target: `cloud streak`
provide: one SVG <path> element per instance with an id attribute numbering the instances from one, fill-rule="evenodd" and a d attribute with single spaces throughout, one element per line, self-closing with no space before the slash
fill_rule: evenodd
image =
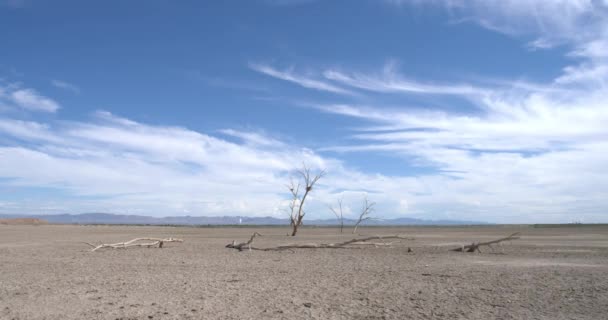
<path id="1" fill-rule="evenodd" d="M 159 215 L 280 215 L 286 199 L 284 184 L 290 172 L 304 162 L 329 172 L 311 198 L 310 216 L 332 217 L 324 206 L 342 195 L 354 209 L 362 195 L 369 194 L 378 205 L 378 212 L 387 217 L 402 216 L 480 220 L 495 222 L 605 222 L 608 205 L 608 98 L 607 23 L 605 5 L 599 1 L 509 1 L 499 2 L 446 0 L 425 2 L 392 0 L 391 4 L 445 7 L 456 21 L 471 21 L 483 27 L 518 38 L 535 50 L 548 50 L 555 46 L 567 46 L 572 63 L 559 76 L 545 84 L 486 81 L 481 85 L 422 80 L 402 75 L 391 62 L 376 72 L 362 72 L 358 69 L 331 68 L 307 74 L 293 68 L 279 69 L 267 64 L 249 64 L 251 70 L 307 89 L 334 94 L 331 99 L 346 98 L 344 103 L 309 103 L 316 111 L 358 120 L 365 124 L 351 133 L 344 144 L 324 146 L 315 150 L 283 141 L 262 131 L 249 131 L 227 128 L 212 134 L 181 127 L 153 125 L 99 111 L 91 121 L 67 122 L 38 122 L 0 116 L 0 186 L 15 188 L 46 188 L 60 195 L 57 199 L 36 202 L 0 200 L 0 211 L 59 212 L 102 211 Z M 0 88 L 0 103 L 32 111 L 57 112 L 60 104 L 30 89 L 7 85 Z M 397 159 L 408 174 L 378 174 L 382 168 L 369 166 L 365 172 L 347 166 L 352 156 L 381 155 Z M 419 108 L 382 105 L 382 94 L 415 95 L 417 99 L 440 95 L 445 106 Z M 464 97 L 479 109 L 467 112 L 449 106 L 451 102 Z"/>
<path id="2" fill-rule="evenodd" d="M 258 140 L 255 145 L 235 143 L 179 127 L 150 126 L 104 112 L 98 112 L 94 122 L 65 122 L 55 125 L 9 119 L 0 119 L 0 135 L 21 142 L 0 146 L 0 176 L 8 179 L 2 184 L 24 188 L 34 187 L 61 190 L 76 198 L 65 199 L 66 203 L 72 202 L 72 210 L 95 210 L 95 205 L 105 208 L 122 208 L 119 212 L 134 212 L 140 210 L 152 210 L 146 214 L 161 215 L 179 214 L 181 209 L 207 215 L 216 214 L 273 215 L 282 201 L 283 178 L 303 161 L 315 167 L 326 166 L 325 160 L 309 150 L 296 147 L 272 148 L 268 145 L 260 146 L 260 141 L 273 142 L 259 134 L 239 133 L 250 140 L 254 137 Z M 84 201 L 89 197 L 94 197 L 99 201 Z"/>
<path id="3" fill-rule="evenodd" d="M 533 48 L 546 49 L 565 44 L 574 46 L 574 52 L 578 52 L 588 57 L 600 55 L 605 56 L 608 41 L 606 37 L 607 27 L 608 5 L 605 1 L 583 0 L 558 0 L 554 1 L 532 0 L 489 1 L 477 0 L 437 0 L 429 1 L 407 0 L 391 0 L 386 3 L 400 6 L 435 7 L 443 7 L 456 21 L 471 21 L 491 30 L 517 37 L 533 35 L 537 38 L 528 44 Z"/>
<path id="4" fill-rule="evenodd" d="M 72 84 L 64 81 L 53 79 L 55 80 L 51 80 L 51 84 L 55 87 L 61 89 L 75 93 L 80 93 L 80 88 L 75 85 Z"/>
<path id="5" fill-rule="evenodd" d="M 38 94 L 38 92 L 32 89 L 18 89 L 7 94 L 7 100 L 17 106 L 26 110 L 44 112 L 53 113 L 57 111 L 60 107 L 58 103 L 51 99 Z"/>
<path id="6" fill-rule="evenodd" d="M 47 123 L 0 118 L 0 136 L 5 143 L 0 145 L 0 186 L 27 193 L 28 188 L 50 190 L 54 196 L 49 200 L 25 201 L 0 201 L 0 212 L 15 213 L 56 213 L 101 211 L 161 216 L 186 214 L 197 215 L 210 215 L 283 216 L 288 202 L 285 186 L 291 172 L 305 163 L 314 168 L 325 168 L 329 173 L 310 197 L 309 213 L 311 217 L 331 217 L 325 206 L 339 196 L 345 196 L 345 206 L 357 206 L 365 194 L 372 193 L 385 217 L 395 217 L 404 214 L 403 203 L 407 202 L 404 186 L 409 190 L 420 190 L 420 183 L 416 177 L 392 177 L 375 174 L 367 174 L 346 167 L 341 160 L 322 156 L 310 149 L 282 142 L 259 132 L 249 132 L 230 129 L 222 130 L 221 134 L 237 138 L 241 141 L 234 142 L 180 127 L 148 125 L 102 111 L 96 113 L 92 121 Z M 424 212 L 424 205 L 411 206 L 412 214 Z"/>
<path id="7" fill-rule="evenodd" d="M 7 109 L 16 108 L 29 111 L 38 112 L 54 113 L 62 107 L 54 100 L 40 94 L 35 90 L 31 88 L 23 88 L 17 84 L 2 84 L 0 81 L 0 107 L 3 107 Z"/>
<path id="8" fill-rule="evenodd" d="M 295 73 L 293 69 L 281 70 L 276 69 L 268 65 L 251 63 L 249 67 L 253 70 L 258 72 L 275 78 L 293 83 L 305 88 L 339 94 L 353 95 L 352 92 L 335 85 L 319 80 Z"/>
<path id="9" fill-rule="evenodd" d="M 569 55 L 576 62 L 564 69 L 562 74 L 546 85 L 489 82 L 485 87 L 426 84 L 401 77 L 391 68 L 375 74 L 329 70 L 324 73 L 326 78 L 346 86 L 379 93 L 442 94 L 470 97 L 482 112 L 456 113 L 446 109 L 416 109 L 384 106 L 380 104 L 318 104 L 313 107 L 320 111 L 368 121 L 369 126 L 361 128 L 351 136 L 352 143 L 321 148 L 338 153 L 381 153 L 399 156 L 415 166 L 435 168 L 438 172 L 424 179 L 435 196 L 440 189 L 460 209 L 484 211 L 493 207 L 504 215 L 507 207 L 514 213 L 548 217 L 562 216 L 563 221 L 575 211 L 578 218 L 605 221 L 608 195 L 608 170 L 606 165 L 608 150 L 608 96 L 606 88 L 608 81 L 608 48 L 607 44 L 608 16 L 607 5 L 599 1 L 511 1 L 497 2 L 448 0 L 427 2 L 413 1 L 388 1 L 393 4 L 423 6 L 436 5 L 445 6 L 453 17 L 475 22 L 486 28 L 516 37 L 537 36 L 532 46 L 538 49 L 548 49 L 556 45 L 570 46 Z M 413 201 L 419 203 L 424 195 Z"/>
<path id="10" fill-rule="evenodd" d="M 369 75 L 358 73 L 352 73 L 348 74 L 334 69 L 327 69 L 323 74 L 325 78 L 347 86 L 365 90 L 384 93 L 399 92 L 403 93 L 420 94 L 454 95 L 465 96 L 481 96 L 489 94 L 488 90 L 464 84 L 462 85 L 449 85 L 427 84 L 405 79 L 398 74 L 393 63 L 388 63 L 384 68 L 382 73 L 378 75 Z"/>

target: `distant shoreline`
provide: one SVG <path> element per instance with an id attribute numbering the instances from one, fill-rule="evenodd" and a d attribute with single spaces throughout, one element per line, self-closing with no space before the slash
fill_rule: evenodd
<path id="1" fill-rule="evenodd" d="M 65 225 L 70 226 L 91 226 L 114 227 L 163 227 L 186 228 L 201 228 L 205 229 L 222 228 L 289 228 L 288 224 L 283 225 L 281 224 L 184 224 L 150 224 L 128 223 L 81 223 L 45 222 L 47 223 L 23 224 L 10 224 L 0 223 L 0 225 L 5 225 L 12 226 L 17 225 L 46 226 L 60 226 Z M 533 228 L 574 228 L 597 227 L 603 227 L 608 226 L 608 223 L 602 223 L 574 224 L 570 223 L 560 224 L 487 224 L 402 224 L 382 225 L 378 224 L 374 225 L 360 225 L 366 229 L 397 228 L 452 228 L 456 229 L 479 228 L 508 228 L 512 227 Z M 324 225 L 304 225 L 300 228 L 309 229 L 314 229 L 321 228 L 325 229 L 340 228 L 340 225 L 322 224 Z M 344 225 L 346 234 L 354 225 Z"/>

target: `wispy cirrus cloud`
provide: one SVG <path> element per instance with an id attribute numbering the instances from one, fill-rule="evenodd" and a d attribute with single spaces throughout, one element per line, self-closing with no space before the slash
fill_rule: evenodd
<path id="1" fill-rule="evenodd" d="M 602 4 L 582 1 L 579 5 L 574 2 L 563 3 L 566 13 L 561 18 L 558 4 L 516 1 L 497 3 L 435 1 L 431 3 L 449 6 L 453 16 L 475 22 L 486 28 L 521 38 L 532 36 L 536 38 L 531 45 L 538 49 L 549 49 L 556 45 L 570 46 L 569 55 L 574 61 L 554 80 L 544 84 L 502 80 L 481 80 L 482 85 L 454 84 L 403 77 L 391 62 L 378 72 L 367 72 L 330 68 L 321 73 L 328 84 L 337 85 L 362 95 L 366 92 L 423 96 L 442 95 L 468 98 L 480 109 L 475 112 L 463 112 L 457 108 L 437 108 L 387 107 L 376 99 L 362 99 L 360 104 L 350 102 L 341 104 L 307 104 L 319 111 L 367 121 L 369 125 L 356 129 L 347 144 L 321 147 L 318 152 L 333 152 L 337 154 L 382 154 L 400 157 L 404 160 L 404 169 L 411 166 L 430 169 L 431 173 L 418 176 L 414 180 L 389 178 L 388 182 L 398 180 L 409 187 L 420 188 L 418 194 L 409 194 L 405 197 L 410 213 L 421 209 L 439 212 L 471 212 L 504 219 L 543 220 L 557 219 L 567 223 L 577 211 L 577 218 L 586 221 L 604 221 L 608 195 L 608 170 L 604 164 L 608 159 L 608 128 L 608 97 L 606 87 L 608 80 L 605 40 L 607 15 Z"/>
<path id="2" fill-rule="evenodd" d="M 320 106 L 317 110 L 367 120 L 370 126 L 352 134 L 353 143 L 324 147 L 321 151 L 343 154 L 354 153 L 361 157 L 372 152 L 403 158 L 404 167 L 434 168 L 434 172 L 419 178 L 431 195 L 444 199 L 437 202 L 445 204 L 445 197 L 461 210 L 482 212 L 489 217 L 519 215 L 519 219 L 544 219 L 561 216 L 566 223 L 572 212 L 577 212 L 577 217 L 586 221 L 604 221 L 608 195 L 608 168 L 604 165 L 608 158 L 608 130 L 604 125 L 608 120 L 607 95 L 600 93 L 560 105 L 546 97 L 533 97 L 516 105 L 509 105 L 512 110 L 507 114 L 495 111 L 482 115 L 460 115 L 443 112 L 413 112 L 401 109 L 388 109 L 380 107 L 336 106 Z M 407 196 L 408 201 L 415 203 L 423 199 L 430 201 L 424 196 Z M 527 211 L 529 218 L 523 218 Z"/>
<path id="3" fill-rule="evenodd" d="M 326 169 L 329 173 L 310 200 L 310 215 L 316 217 L 327 217 L 325 204 L 344 196 L 346 206 L 355 212 L 361 197 L 370 193 L 384 217 L 404 216 L 482 220 L 498 222 L 527 221 L 568 221 L 569 212 L 576 210 L 585 221 L 600 221 L 605 177 L 603 157 L 591 156 L 594 152 L 602 155 L 603 146 L 598 137 L 566 150 L 552 150 L 532 156 L 519 149 L 514 152 L 479 152 L 471 149 L 484 142 L 493 147 L 499 134 L 483 137 L 494 130 L 491 125 L 482 126 L 487 119 L 469 119 L 469 124 L 450 114 L 413 114 L 405 111 L 345 105 L 317 106 L 319 110 L 367 120 L 372 124 L 388 125 L 400 128 L 395 133 L 411 131 L 411 136 L 387 135 L 376 131 L 356 133 L 352 138 L 361 142 L 339 152 L 390 152 L 414 161 L 414 165 L 437 167 L 433 172 L 411 176 L 365 173 L 347 167 L 342 160 L 324 155 L 331 147 L 322 152 L 278 140 L 261 132 L 225 129 L 219 133 L 239 139 L 234 141 L 176 126 L 150 125 L 102 111 L 96 113 L 90 121 L 45 123 L 6 118 L 0 118 L 0 135 L 5 143 L 0 145 L 0 184 L 13 188 L 45 188 L 62 194 L 54 199 L 0 205 L 2 212 L 35 212 L 40 213 L 102 211 L 156 215 L 283 215 L 286 199 L 284 184 L 290 172 L 305 162 L 313 167 Z M 507 144 L 517 140 L 506 137 L 518 132 L 515 126 L 502 136 Z M 531 140 L 530 132 L 519 137 Z M 538 146 L 527 142 L 523 147 Z M 594 180 L 593 189 L 587 184 Z M 588 120 L 583 125 L 592 126 Z"/>
<path id="4" fill-rule="evenodd" d="M 394 62 L 390 62 L 386 64 L 381 73 L 372 75 L 360 73 L 347 73 L 334 69 L 325 70 L 323 74 L 325 78 L 347 86 L 370 91 L 386 93 L 396 92 L 416 94 L 431 94 L 448 95 L 471 96 L 481 96 L 486 95 L 490 92 L 482 88 L 466 84 L 454 85 L 446 85 L 427 83 L 406 79 L 399 75 Z"/>
<path id="5" fill-rule="evenodd" d="M 285 143 L 279 140 L 272 138 L 268 135 L 258 132 L 237 130 L 233 129 L 223 129 L 219 131 L 219 132 L 225 135 L 241 139 L 244 143 L 249 144 L 262 146 L 275 147 L 286 147 Z"/>
<path id="6" fill-rule="evenodd" d="M 55 87 L 61 89 L 73 92 L 74 93 L 80 93 L 80 89 L 79 87 L 75 85 L 64 81 L 53 79 L 52 81 L 51 79 L 51 84 Z"/>
<path id="7" fill-rule="evenodd" d="M 307 149 L 295 147 L 273 148 L 275 140 L 259 134 L 237 133 L 250 140 L 255 136 L 256 144 L 239 144 L 179 127 L 147 125 L 99 111 L 91 122 L 66 122 L 51 124 L 11 119 L 0 119 L 0 136 L 16 142 L 0 146 L 0 177 L 8 178 L 2 184 L 17 187 L 49 188 L 70 195 L 65 201 L 72 207 L 72 211 L 92 210 L 105 208 L 114 212 L 139 212 L 149 210 L 146 214 L 159 215 L 171 215 L 189 212 L 206 215 L 219 214 L 263 215 L 276 214 L 282 202 L 284 176 L 304 161 L 313 167 L 326 167 L 325 160 Z M 238 131 L 225 131 L 234 135 Z"/>
<path id="8" fill-rule="evenodd" d="M 312 74 L 301 74 L 292 69 L 281 71 L 266 65 L 258 66 L 258 71 L 282 80 L 294 83 L 306 88 L 337 93 L 346 93 L 350 96 L 359 98 L 368 93 L 414 95 L 454 96 L 476 101 L 482 99 L 488 98 L 494 95 L 506 93 L 513 94 L 526 94 L 530 92 L 546 92 L 563 93 L 568 91 L 564 88 L 557 88 L 551 85 L 545 85 L 518 80 L 484 79 L 473 84 L 464 82 L 458 83 L 441 83 L 437 81 L 420 81 L 412 78 L 408 78 L 401 74 L 397 68 L 398 64 L 395 60 L 388 60 L 379 72 L 363 72 L 355 70 L 349 70 L 334 68 L 329 68 Z"/>
<path id="9" fill-rule="evenodd" d="M 52 99 L 39 94 L 36 90 L 29 88 L 21 88 L 11 85 L 4 88 L 0 88 L 0 103 L 2 102 L 5 104 L 15 106 L 22 109 L 33 111 L 53 113 L 60 109 L 60 105 Z"/>
<path id="10" fill-rule="evenodd" d="M 293 68 L 282 70 L 277 69 L 265 64 L 250 63 L 249 67 L 253 70 L 272 77 L 282 80 L 294 83 L 305 88 L 334 93 L 351 95 L 354 94 L 350 91 L 333 84 L 304 75 L 296 73 Z"/>
<path id="11" fill-rule="evenodd" d="M 5 143 L 0 144 L 0 186 L 13 188 L 39 188 L 53 190 L 55 198 L 31 203 L 25 201 L 0 203 L 0 212 L 18 213 L 26 210 L 31 213 L 44 213 L 102 211 L 162 216 L 183 214 L 212 215 L 283 216 L 288 201 L 285 186 L 291 172 L 305 163 L 314 168 L 325 168 L 329 173 L 310 200 L 309 212 L 311 217 L 324 217 L 328 214 L 325 204 L 333 201 L 336 196 L 345 196 L 345 206 L 357 206 L 365 193 L 373 193 L 387 217 L 396 216 L 403 212 L 403 185 L 411 186 L 411 190 L 419 190 L 417 179 L 405 177 L 390 177 L 349 169 L 339 160 L 322 156 L 308 148 L 279 141 L 260 132 L 225 129 L 220 133 L 242 139 L 236 142 L 180 127 L 151 125 L 116 116 L 101 110 L 90 121 L 47 123 L 0 118 L 0 136 Z M 425 210 L 419 206 L 418 212 Z"/>
<path id="12" fill-rule="evenodd" d="M 533 48 L 545 49 L 564 44 L 574 46 L 575 51 L 584 51 L 591 45 L 596 48 L 605 47 L 606 42 L 608 4 L 604 1 L 584 0 L 558 0 L 554 1 L 532 0 L 489 1 L 477 0 L 436 0 L 430 1 L 408 0 L 387 0 L 386 3 L 402 6 L 417 6 L 425 9 L 433 6 L 442 7 L 457 21 L 471 21 L 491 30 L 517 37 L 522 36 L 533 36 L 537 38 L 528 44 Z M 606 50 L 601 50 L 602 55 L 606 54 Z M 593 53 L 592 49 L 587 53 Z"/>
<path id="13" fill-rule="evenodd" d="M 319 104 L 313 107 L 320 111 L 368 121 L 369 126 L 357 129 L 348 144 L 323 147 L 323 151 L 364 154 L 369 152 L 396 155 L 415 165 L 435 168 L 438 172 L 432 176 L 451 187 L 447 190 L 433 183 L 429 185 L 435 195 L 439 189 L 449 193 L 458 188 L 452 199 L 461 208 L 486 210 L 491 207 L 503 212 L 507 206 L 514 212 L 567 217 L 569 211 L 605 221 L 608 192 L 606 158 L 608 151 L 608 130 L 604 124 L 608 122 L 608 97 L 606 87 L 608 80 L 608 53 L 605 44 L 608 16 L 605 4 L 598 1 L 506 1 L 501 3 L 478 1 L 388 1 L 393 4 L 429 6 L 438 5 L 445 6 L 453 17 L 476 22 L 486 28 L 518 37 L 535 36 L 534 47 L 548 49 L 556 45 L 566 45 L 572 48 L 568 55 L 576 60 L 551 82 L 543 85 L 488 80 L 480 91 L 478 86 L 421 85 L 419 81 L 386 74 L 386 70 L 373 74 L 329 70 L 325 74 L 327 78 L 351 87 L 378 92 L 471 95 L 483 112 L 470 113 L 452 112 L 448 109 L 413 109 L 409 107 L 386 107 L 380 103 L 363 105 L 351 104 Z M 474 200 L 466 196 L 467 190 L 478 197 Z M 443 180 L 445 176 L 455 177 L 454 181 Z"/>
<path id="14" fill-rule="evenodd" d="M 474 84 L 451 84 L 449 79 L 418 79 L 401 73 L 391 63 L 375 72 L 362 72 L 360 66 L 320 69 L 310 74 L 294 68 L 281 69 L 267 64 L 251 64 L 251 70 L 312 90 L 333 93 L 332 101 L 347 97 L 342 104 L 312 103 L 315 110 L 365 122 L 345 138 L 343 144 L 327 145 L 315 150 L 256 131 L 227 128 L 219 132 L 207 133 L 183 127 L 150 124 L 99 111 L 92 120 L 73 122 L 46 122 L 0 117 L 0 184 L 13 188 L 45 188 L 55 190 L 58 199 L 32 204 L 25 201 L 1 201 L 0 211 L 65 212 L 102 211 L 159 215 L 193 214 L 210 215 L 280 215 L 285 203 L 284 183 L 290 171 L 300 166 L 303 161 L 329 172 L 311 198 L 310 215 L 331 216 L 324 205 L 343 195 L 354 209 L 363 194 L 369 193 L 378 204 L 378 212 L 385 216 L 409 216 L 479 220 L 495 222 L 605 222 L 608 203 L 608 132 L 604 125 L 608 122 L 606 55 L 606 12 L 602 1 L 510 1 L 500 2 L 472 1 L 404 1 L 392 0 L 392 4 L 446 7 L 455 21 L 467 21 L 520 39 L 531 48 L 548 50 L 559 45 L 567 46 L 572 63 L 559 76 L 545 84 L 533 84 L 516 81 L 478 81 Z M 441 103 L 449 105 L 454 97 L 472 98 L 480 110 L 468 111 L 431 105 L 421 109 L 397 105 L 394 93 L 405 96 L 416 95 L 417 101 L 441 95 Z M 401 160 L 405 174 L 380 174 L 380 165 L 372 164 L 363 172 L 346 165 L 353 154 L 356 160 L 374 162 L 364 156 L 378 154 Z M 17 106 L 11 95 L 20 88 L 0 88 L 1 102 Z M 382 94 L 391 94 L 393 107 L 384 106 Z"/>

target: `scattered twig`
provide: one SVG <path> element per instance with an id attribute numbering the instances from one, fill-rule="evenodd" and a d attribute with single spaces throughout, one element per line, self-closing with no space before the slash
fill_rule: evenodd
<path id="1" fill-rule="evenodd" d="M 101 244 L 97 245 L 86 242 L 85 243 L 94 248 L 90 251 L 94 251 L 105 248 L 120 249 L 131 247 L 147 247 L 149 248 L 154 247 L 163 248 L 164 243 L 171 242 L 182 242 L 185 240 L 173 238 L 167 238 L 163 239 L 159 238 L 137 238 L 126 242 L 122 242 L 110 244 Z M 140 242 L 142 241 L 150 241 L 148 242 Z"/>

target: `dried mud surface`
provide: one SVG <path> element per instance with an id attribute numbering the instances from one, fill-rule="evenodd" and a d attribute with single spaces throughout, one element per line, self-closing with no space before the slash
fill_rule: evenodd
<path id="1" fill-rule="evenodd" d="M 361 235 L 399 234 L 417 238 L 387 247 L 352 249 L 305 249 L 281 252 L 239 251 L 223 247 L 232 240 L 245 241 L 255 230 L 265 235 L 255 241 L 259 247 L 295 242 L 332 242 L 352 239 L 350 234 L 339 235 L 335 229 L 305 227 L 295 239 L 285 236 L 287 228 L 194 228 L 115 226 L 20 226 L 0 225 L 0 319 L 608 319 L 608 227 L 534 228 L 530 227 L 404 228 L 361 228 Z M 92 252 L 84 242 L 118 242 L 146 236 L 183 238 L 185 243 L 167 244 L 165 248 L 135 248 Z M 472 254 L 447 251 L 456 244 L 498 238 L 520 230 L 523 238 L 492 250 Z"/>

